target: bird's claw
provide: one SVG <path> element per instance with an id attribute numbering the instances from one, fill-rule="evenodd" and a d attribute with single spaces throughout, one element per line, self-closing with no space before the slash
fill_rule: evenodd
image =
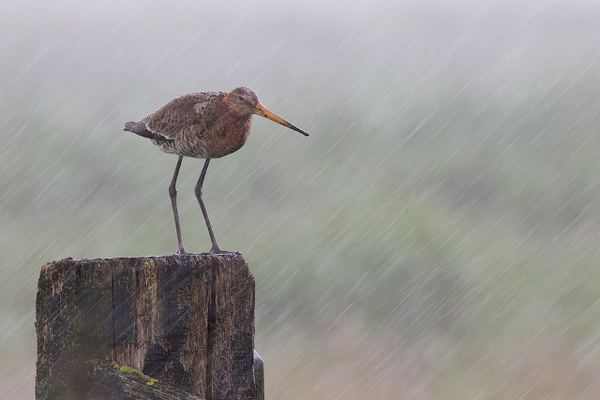
<path id="1" fill-rule="evenodd" d="M 211 254 L 216 254 L 214 255 L 223 254 L 228 254 L 232 252 L 222 250 L 217 246 L 212 246 L 209 252 Z"/>

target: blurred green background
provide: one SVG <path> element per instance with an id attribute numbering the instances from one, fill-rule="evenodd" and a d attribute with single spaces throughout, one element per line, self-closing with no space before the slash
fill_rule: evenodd
<path id="1" fill-rule="evenodd" d="M 200 90 L 227 90 L 243 84 L 255 90 L 264 104 L 312 134 L 308 139 L 257 117 L 249 141 L 241 151 L 211 163 L 204 193 L 221 246 L 243 252 L 257 280 L 257 348 L 265 360 L 268 399 L 597 399 L 600 395 L 600 275 L 598 260 L 600 232 L 600 134 L 600 3 L 591 1 L 356 1 L 250 2 L 158 1 L 38 2 L 0 2 L 0 386 L 3 399 L 32 399 L 35 368 L 34 299 L 39 269 L 45 262 L 65 257 L 136 256 L 173 253 L 176 243 L 167 189 L 176 158 L 121 130 L 124 121 L 139 119 L 177 95 Z M 202 166 L 201 160 L 185 159 L 178 187 L 186 250 L 207 251 L 209 242 L 192 189 Z"/>

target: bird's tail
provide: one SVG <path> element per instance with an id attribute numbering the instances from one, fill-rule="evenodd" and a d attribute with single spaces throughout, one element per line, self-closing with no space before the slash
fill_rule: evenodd
<path id="1" fill-rule="evenodd" d="M 125 123 L 123 131 L 127 131 L 132 132 L 138 134 L 143 134 L 146 130 L 145 124 L 138 122 L 130 121 Z"/>
<path id="2" fill-rule="evenodd" d="M 165 138 L 155 134 L 155 133 L 151 132 L 146 129 L 146 125 L 142 122 L 137 122 L 131 121 L 125 123 L 123 130 L 134 133 L 137 135 L 147 138 L 159 141 L 161 140 L 165 140 Z"/>

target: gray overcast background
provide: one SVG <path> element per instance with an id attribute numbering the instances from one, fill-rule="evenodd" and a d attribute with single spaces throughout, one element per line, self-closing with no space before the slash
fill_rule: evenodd
<path id="1" fill-rule="evenodd" d="M 591 1 L 249 1 L 207 2 L 197 1 L 0 2 L 0 387 L 3 399 L 33 399 L 35 364 L 34 297 L 40 265 L 64 257 L 106 257 L 172 253 L 176 246 L 167 188 L 176 159 L 121 129 L 124 121 L 140 118 L 179 94 L 202 90 L 227 90 L 243 84 L 255 90 L 262 102 L 312 134 L 308 139 L 256 116 L 249 142 L 238 152 L 211 164 L 204 192 L 221 246 L 243 252 L 257 280 L 257 347 L 266 360 L 267 396 L 271 399 L 597 399 L 600 395 L 600 286 L 598 251 L 600 236 L 600 3 Z M 203 251 L 210 246 L 192 190 L 202 162 L 186 158 L 178 186 L 186 250 Z"/>

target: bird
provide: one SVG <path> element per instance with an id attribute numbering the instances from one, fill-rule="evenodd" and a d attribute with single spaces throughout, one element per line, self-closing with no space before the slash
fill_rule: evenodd
<path id="1" fill-rule="evenodd" d="M 202 195 L 202 190 L 210 160 L 223 157 L 237 151 L 245 144 L 250 132 L 252 115 L 258 115 L 306 136 L 310 135 L 271 111 L 260 102 L 256 94 L 248 87 L 239 87 L 227 92 L 199 92 L 183 95 L 174 99 L 139 121 L 125 122 L 124 131 L 130 132 L 149 140 L 164 152 L 179 156 L 168 189 L 174 221 L 177 239 L 177 254 L 181 255 L 185 254 L 177 205 L 177 180 L 184 157 L 197 158 L 205 160 L 195 187 L 195 192 L 212 245 L 209 252 L 214 254 L 227 253 L 219 248 Z"/>

